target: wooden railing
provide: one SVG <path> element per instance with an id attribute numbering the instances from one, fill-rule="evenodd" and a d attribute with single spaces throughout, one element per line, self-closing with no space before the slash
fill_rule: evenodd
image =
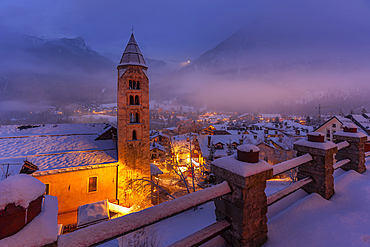
<path id="1" fill-rule="evenodd" d="M 346 141 L 342 142 L 341 142 L 337 144 L 337 145 L 339 151 L 341 149 L 349 146 L 349 143 Z"/>
<path id="2" fill-rule="evenodd" d="M 278 201 L 282 199 L 301 188 L 303 186 L 313 181 L 311 177 L 307 177 L 305 178 L 300 180 L 283 189 L 276 192 L 267 196 L 267 205 L 269 206 Z M 306 154 L 296 158 L 277 164 L 273 166 L 273 175 L 275 176 L 281 174 L 299 166 L 312 160 L 312 156 L 310 154 Z"/>
<path id="3" fill-rule="evenodd" d="M 334 170 L 335 170 L 352 161 L 349 159 L 345 159 L 340 161 L 339 161 L 334 164 L 333 166 Z"/>
<path id="4" fill-rule="evenodd" d="M 231 189 L 226 181 L 222 183 L 203 190 L 198 191 L 170 201 L 145 209 L 139 212 L 130 214 L 119 218 L 114 219 L 84 228 L 65 235 L 61 235 L 58 237 L 57 246 L 63 247 L 70 246 L 96 246 L 140 229 L 176 215 L 210 201 L 218 197 L 231 193 Z M 182 247 L 183 246 L 196 246 L 205 242 L 216 236 L 229 228 L 230 224 L 224 221 L 220 221 L 193 234 L 180 241 Z"/>
<path id="5" fill-rule="evenodd" d="M 307 154 L 300 156 L 287 161 L 282 162 L 273 166 L 273 175 L 275 176 L 285 172 L 301 165 L 312 160 L 312 156 L 310 154 Z"/>
<path id="6" fill-rule="evenodd" d="M 267 196 L 267 205 L 269 206 L 278 201 L 291 194 L 299 189 L 303 186 L 313 181 L 312 178 L 308 177 L 305 178 L 300 180 L 283 189 L 276 192 Z"/>
<path id="7" fill-rule="evenodd" d="M 202 229 L 168 246 L 171 247 L 181 247 L 188 246 L 197 247 L 219 235 L 223 232 L 227 230 L 231 225 L 228 221 L 224 219 Z"/>

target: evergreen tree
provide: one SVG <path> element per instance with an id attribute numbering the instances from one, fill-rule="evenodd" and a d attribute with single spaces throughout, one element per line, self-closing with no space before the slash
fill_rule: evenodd
<path id="1" fill-rule="evenodd" d="M 208 158 L 207 156 L 208 161 L 212 162 L 214 159 L 214 155 L 216 151 L 214 145 L 212 141 L 211 144 L 209 148 L 209 153 Z"/>
<path id="2" fill-rule="evenodd" d="M 232 150 L 233 148 L 231 144 L 231 140 L 229 140 L 229 143 L 227 145 L 227 152 L 226 152 L 229 157 L 231 155 L 235 152 Z"/>

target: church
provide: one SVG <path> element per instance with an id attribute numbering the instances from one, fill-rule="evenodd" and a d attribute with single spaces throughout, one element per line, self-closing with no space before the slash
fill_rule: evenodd
<path id="1" fill-rule="evenodd" d="M 107 124 L 52 124 L 29 126 L 0 126 L 0 153 L 4 154 L 0 158 L 0 167 L 7 172 L 6 176 L 18 173 L 26 168 L 30 175 L 38 179 L 46 185 L 46 194 L 57 196 L 59 205 L 58 218 L 58 224 L 70 225 L 76 222 L 78 206 L 104 200 L 127 207 L 138 205 L 142 207 L 150 206 L 150 201 L 146 201 L 146 196 L 150 191 L 150 186 L 146 186 L 144 191 L 137 191 L 133 182 L 139 180 L 150 179 L 151 174 L 150 167 L 149 112 L 149 82 L 146 63 L 132 33 L 117 68 L 117 117 L 118 127 Z"/>

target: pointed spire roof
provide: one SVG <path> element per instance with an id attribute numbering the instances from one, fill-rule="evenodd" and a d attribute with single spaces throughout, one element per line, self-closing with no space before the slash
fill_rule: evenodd
<path id="1" fill-rule="evenodd" d="M 147 67 L 143 56 L 138 46 L 134 37 L 133 32 L 127 45 L 120 61 L 120 64 L 117 66 L 126 65 L 138 65 L 142 66 Z"/>

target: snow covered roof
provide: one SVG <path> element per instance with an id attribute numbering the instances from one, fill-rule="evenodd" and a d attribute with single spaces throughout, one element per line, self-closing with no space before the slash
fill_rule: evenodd
<path id="1" fill-rule="evenodd" d="M 48 174 L 44 172 L 59 169 L 65 169 L 65 171 L 91 166 L 106 166 L 117 162 L 115 144 L 112 140 L 94 140 L 105 128 L 106 124 L 64 124 L 58 125 L 49 124 L 39 127 L 20 130 L 15 126 L 0 126 L 0 164 L 15 163 L 22 163 L 27 159 L 40 169 L 32 175 Z"/>
<path id="2" fill-rule="evenodd" d="M 1 164 L 0 167 L 0 181 L 4 180 L 8 176 L 19 174 L 22 168 L 23 164 L 23 162 L 18 162 L 20 163 L 13 163 Z"/>
<path id="3" fill-rule="evenodd" d="M 242 137 L 242 135 L 210 135 L 211 139 L 211 142 L 213 142 L 213 144 L 219 143 L 228 144 L 230 140 L 231 144 L 235 142 L 235 143 L 239 144 Z M 203 156 L 208 156 L 209 154 L 208 139 L 208 135 L 199 135 L 198 138 L 198 142 Z M 216 157 L 220 157 L 228 155 L 227 154 L 227 149 L 226 147 L 223 149 L 216 149 L 215 152 L 214 156 Z"/>
<path id="4" fill-rule="evenodd" d="M 134 37 L 133 33 L 132 33 L 129 41 L 125 49 L 119 64 L 118 66 L 127 65 L 139 65 L 145 67 L 147 67 L 143 56 L 138 46 Z"/>
<path id="5" fill-rule="evenodd" d="M 161 174 L 163 174 L 163 172 L 155 165 L 156 164 L 150 163 L 150 168 L 151 176 L 155 176 Z"/>
<path id="6" fill-rule="evenodd" d="M 213 124 L 209 126 L 213 126 L 216 130 L 227 130 L 227 124 Z"/>
<path id="7" fill-rule="evenodd" d="M 244 113 L 246 114 L 239 115 L 238 118 L 241 118 L 247 116 L 255 117 L 253 115 L 249 113 Z"/>
<path id="8" fill-rule="evenodd" d="M 157 143 L 152 143 L 150 146 L 150 150 L 157 149 L 162 151 L 165 152 L 166 150 L 163 146 Z"/>
<path id="9" fill-rule="evenodd" d="M 274 118 L 275 120 L 276 117 L 281 118 L 281 114 L 261 114 L 261 117 L 265 119 L 268 118 Z"/>

